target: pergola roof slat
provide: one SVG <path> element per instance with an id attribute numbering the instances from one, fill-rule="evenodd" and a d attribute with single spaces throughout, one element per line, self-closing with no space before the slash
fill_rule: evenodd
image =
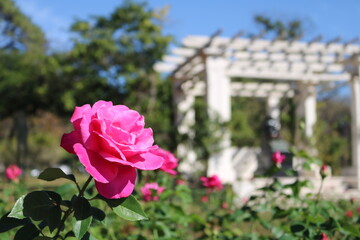
<path id="1" fill-rule="evenodd" d="M 172 72 L 176 78 L 189 79 L 205 70 L 205 64 L 204 59 L 208 56 L 220 56 L 228 60 L 228 67 L 227 74 L 231 77 L 242 77 L 262 79 L 286 80 L 333 81 L 345 81 L 350 79 L 350 75 L 345 71 L 344 62 L 354 55 L 360 53 L 360 46 L 352 43 L 343 44 L 339 43 L 339 39 L 327 42 L 319 42 L 320 38 L 315 39 L 310 42 L 299 41 L 271 40 L 256 38 L 245 38 L 240 36 L 243 34 L 237 34 L 232 38 L 223 37 L 219 36 L 220 31 L 218 31 L 212 36 L 188 36 L 182 41 L 183 47 L 172 49 L 172 55 L 165 56 L 162 63 L 156 64 L 156 70 L 163 72 Z"/>

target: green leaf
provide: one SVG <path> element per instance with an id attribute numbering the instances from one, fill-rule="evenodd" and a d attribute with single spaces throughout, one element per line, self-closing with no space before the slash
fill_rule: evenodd
<path id="1" fill-rule="evenodd" d="M 60 178 L 64 178 L 70 180 L 74 182 L 76 182 L 75 178 L 73 174 L 65 174 L 61 169 L 57 168 L 46 168 L 38 177 L 38 179 L 41 179 L 47 181 L 52 181 Z"/>
<path id="2" fill-rule="evenodd" d="M 91 216 L 83 220 L 77 221 L 74 219 L 72 223 L 73 231 L 77 239 L 81 239 L 85 234 L 88 230 L 92 221 L 92 217 Z"/>
<path id="3" fill-rule="evenodd" d="M 84 236 L 83 236 L 81 240 L 97 240 L 94 236 L 90 235 L 89 231 L 88 233 L 87 231 Z"/>
<path id="4" fill-rule="evenodd" d="M 318 223 L 322 223 L 326 220 L 321 216 L 319 215 L 312 216 L 314 215 L 309 215 L 308 214 L 307 219 L 309 222 L 320 224 Z"/>
<path id="5" fill-rule="evenodd" d="M 91 217 L 91 206 L 88 200 L 83 197 L 78 197 L 74 202 L 73 209 L 74 207 L 74 215 L 77 220 L 82 220 L 88 218 L 90 215 Z"/>
<path id="6" fill-rule="evenodd" d="M 43 236 L 38 236 L 33 239 L 34 240 L 51 240 L 54 238 Z"/>
<path id="7" fill-rule="evenodd" d="M 284 233 L 284 232 L 282 228 L 278 226 L 275 226 L 271 228 L 271 231 L 273 235 L 277 238 L 281 237 Z"/>
<path id="8" fill-rule="evenodd" d="M 66 207 L 69 208 L 73 205 L 72 204 L 71 201 L 67 200 L 63 200 L 61 203 L 61 205 Z"/>
<path id="9" fill-rule="evenodd" d="M 39 235 L 40 232 L 34 224 L 27 224 L 18 230 L 15 235 L 14 240 L 23 240 L 32 239 Z"/>
<path id="10" fill-rule="evenodd" d="M 172 231 L 171 233 L 170 227 L 163 222 L 159 221 L 156 222 L 156 227 L 163 232 L 164 237 L 165 239 L 169 239 L 172 235 Z"/>
<path id="11" fill-rule="evenodd" d="M 23 212 L 25 216 L 30 217 L 34 220 L 37 221 L 46 219 L 48 213 L 53 206 L 54 206 L 52 201 L 47 193 L 43 191 L 35 191 L 30 193 L 25 196 L 24 201 L 23 208 L 24 206 Z"/>
<path id="12" fill-rule="evenodd" d="M 20 226 L 24 225 L 31 222 L 30 221 L 28 218 L 23 219 L 19 219 L 11 217 L 9 217 L 9 213 L 8 213 L 1 217 L 0 222 L 0 233 L 2 233 L 7 231 L 13 228 Z"/>
<path id="13" fill-rule="evenodd" d="M 50 197 L 50 198 L 56 202 L 58 204 L 56 205 L 60 205 L 62 201 L 62 200 L 61 196 L 57 193 L 52 191 L 45 191 Z"/>
<path id="14" fill-rule="evenodd" d="M 346 232 L 345 233 L 351 234 L 351 236 L 360 237 L 360 231 L 359 227 L 356 226 L 352 224 L 346 222 L 342 222 L 341 224 L 341 228 L 342 232 Z"/>
<path id="15" fill-rule="evenodd" d="M 103 221 L 104 220 L 106 215 L 105 214 L 103 211 L 98 208 L 94 207 L 91 207 L 91 213 L 94 218 L 95 219 L 101 221 Z"/>
<path id="16" fill-rule="evenodd" d="M 53 206 L 49 211 L 46 217 L 46 221 L 49 227 L 51 233 L 58 227 L 60 222 L 61 222 L 61 210 L 59 206 Z"/>
<path id="17" fill-rule="evenodd" d="M 75 237 L 75 235 L 73 231 L 70 231 L 65 234 L 65 239 L 69 237 Z"/>
<path id="18" fill-rule="evenodd" d="M 16 202 L 9 215 L 9 217 L 20 219 L 24 219 L 25 217 L 23 213 L 23 205 L 24 199 L 26 195 L 24 195 L 20 197 Z"/>
<path id="19" fill-rule="evenodd" d="M 305 227 L 303 225 L 299 224 L 294 224 L 290 226 L 290 228 L 293 234 L 294 233 L 301 232 L 305 230 Z"/>
<path id="20" fill-rule="evenodd" d="M 112 208 L 114 212 L 115 213 L 119 216 L 127 220 L 131 221 L 135 221 L 147 219 L 147 217 L 142 208 L 140 204 L 136 199 L 136 198 L 131 195 L 125 199 L 121 204 L 117 206 Z"/>

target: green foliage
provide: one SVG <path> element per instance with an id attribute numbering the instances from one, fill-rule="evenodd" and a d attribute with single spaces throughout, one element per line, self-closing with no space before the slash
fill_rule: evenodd
<path id="1" fill-rule="evenodd" d="M 62 200 L 68 194 L 59 194 L 53 191 L 46 191 L 42 190 L 32 191 L 18 199 L 10 213 L 5 214 L 0 220 L 0 233 L 6 232 L 12 229 L 22 227 L 16 231 L 15 239 L 65 239 L 66 237 L 73 236 L 77 239 L 95 239 L 89 232 L 90 226 L 93 224 L 94 220 L 101 221 L 105 220 L 105 212 L 96 207 L 92 207 L 90 200 L 97 200 L 108 204 L 113 212 L 124 219 L 134 221 L 146 219 L 147 217 L 138 201 L 132 196 L 126 198 L 111 200 L 113 199 L 106 199 L 100 196 L 91 196 L 91 187 L 88 189 L 91 178 L 90 176 L 86 182 L 81 189 L 73 175 L 67 175 L 59 169 L 52 168 L 44 170 L 38 178 L 48 181 L 64 178 L 71 181 L 77 186 L 78 193 L 71 196 L 71 200 Z M 67 222 L 71 222 L 71 230 L 69 230 Z M 66 234 L 61 233 L 67 230 Z"/>
<path id="2" fill-rule="evenodd" d="M 0 34 L 2 40 L 0 44 L 0 49 L 6 51 L 15 50 L 23 52 L 23 51 L 32 52 L 43 52 L 45 49 L 45 43 L 46 43 L 43 32 L 36 26 L 32 23 L 30 19 L 23 14 L 14 3 L 12 0 L 2 0 L 0 3 L 0 22 L 1 30 Z"/>
<path id="3" fill-rule="evenodd" d="M 163 143 L 169 149 L 174 149 L 175 139 L 172 129 L 171 91 L 169 80 L 162 80 L 153 70 L 154 63 L 160 60 L 172 38 L 163 34 L 162 29 L 163 16 L 167 10 L 154 11 L 144 3 L 126 1 L 107 16 L 98 16 L 75 22 L 70 29 L 74 35 L 73 46 L 70 50 L 62 52 L 47 52 L 44 36 L 40 29 L 31 22 L 15 5 L 12 0 L 5 0 L 0 3 L 1 40 L 0 45 L 0 92 L 2 99 L 0 106 L 0 119 L 14 118 L 14 122 L 21 121 L 26 124 L 21 129 L 13 123 L 15 131 L 22 134 L 22 139 L 16 135 L 16 142 L 29 147 L 21 155 L 35 157 L 37 162 L 41 157 L 32 155 L 33 152 L 42 154 L 42 146 L 52 141 L 44 138 L 44 144 L 33 144 L 42 137 L 47 138 L 50 134 L 37 134 L 34 139 L 31 135 L 31 144 L 28 144 L 26 135 L 29 131 L 29 116 L 33 116 L 42 111 L 50 111 L 60 116 L 70 116 L 75 106 L 92 103 L 100 99 L 110 100 L 117 104 L 125 104 L 133 109 L 141 111 L 152 125 L 159 134 L 155 138 L 159 143 Z M 25 169 L 34 163 L 25 163 L 26 159 L 16 159 L 18 163 Z M 12 151 L 19 153 L 15 143 Z M 58 161 L 61 156 L 56 156 L 54 161 Z M 0 145 L 8 145 L 4 142 Z"/>
<path id="4" fill-rule="evenodd" d="M 61 169 L 57 168 L 48 168 L 42 172 L 38 177 L 40 179 L 47 181 L 52 181 L 61 178 L 63 178 L 76 182 L 74 175 L 70 174 L 65 174 Z"/>
<path id="5" fill-rule="evenodd" d="M 262 32 L 265 33 L 274 33 L 275 37 L 282 40 L 295 40 L 302 37 L 304 33 L 304 25 L 302 20 L 296 19 L 295 19 L 288 21 L 281 20 L 262 15 L 257 15 L 254 17 L 255 23 L 256 23 L 262 28 Z"/>
<path id="6" fill-rule="evenodd" d="M 315 137 L 316 149 L 318 149 L 319 154 L 319 158 L 323 159 L 325 163 L 331 165 L 334 174 L 340 174 L 341 168 L 351 166 L 351 137 L 350 114 L 350 107 L 346 100 L 336 99 L 324 99 L 318 102 L 317 110 L 320 116 L 317 121 L 315 129 Z M 322 137 L 326 134 L 326 138 Z M 327 106 L 333 106 L 330 108 Z"/>
<path id="7" fill-rule="evenodd" d="M 161 19 L 159 19 L 158 14 L 152 10 L 144 3 L 138 3 L 129 1 L 125 1 L 121 6 L 117 8 L 108 16 L 104 16 L 94 17 L 90 20 L 77 21 L 72 25 L 71 30 L 77 35 L 74 39 L 74 47 L 65 59 L 66 68 L 70 78 L 75 79 L 83 84 L 75 84 L 75 94 L 73 94 L 74 103 L 78 104 L 84 102 L 94 102 L 84 98 L 84 93 L 88 94 L 87 84 L 92 89 L 98 89 L 102 86 L 95 86 L 90 83 L 103 85 L 102 89 L 106 90 L 99 96 L 106 97 L 106 93 L 112 88 L 118 93 L 115 95 L 111 95 L 113 99 L 117 98 L 120 102 L 137 109 L 147 109 L 149 104 L 153 104 L 154 98 L 156 98 L 156 82 L 158 81 L 153 69 L 154 63 L 160 59 L 165 52 L 171 38 L 162 34 Z M 108 89 L 103 89 L 106 85 Z"/>
<path id="8" fill-rule="evenodd" d="M 212 113 L 212 118 L 210 118 L 206 103 L 204 98 L 196 98 L 194 103 L 195 117 L 195 122 L 194 126 L 192 126 L 195 131 L 194 139 L 190 140 L 196 152 L 198 160 L 206 162 L 209 159 L 210 155 L 219 151 L 221 146 L 219 144 L 222 138 L 223 130 L 226 124 L 220 123 L 219 119 L 216 113 Z M 180 141 L 189 141 L 187 133 L 180 137 Z"/>
<path id="9" fill-rule="evenodd" d="M 232 98 L 232 118 L 229 125 L 231 133 L 232 143 L 235 146 L 241 147 L 244 146 L 259 146 L 260 144 L 263 133 L 263 126 L 265 118 L 264 112 L 266 112 L 265 106 L 266 107 L 264 99 L 236 98 Z"/>

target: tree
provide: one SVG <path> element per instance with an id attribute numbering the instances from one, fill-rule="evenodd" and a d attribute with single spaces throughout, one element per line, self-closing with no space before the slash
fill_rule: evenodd
<path id="1" fill-rule="evenodd" d="M 27 115 L 34 112 L 39 106 L 46 102 L 44 88 L 44 64 L 45 59 L 46 41 L 44 35 L 40 29 L 29 20 L 15 5 L 12 0 L 4 0 L 0 2 L 0 93 L 2 100 L 0 104 L 0 118 L 13 117 L 13 125 L 11 133 L 17 140 L 17 153 L 16 157 L 18 164 L 23 164 L 24 157 L 27 152 L 27 138 L 28 132 Z"/>
<path id="2" fill-rule="evenodd" d="M 171 36 L 164 36 L 162 32 L 162 16 L 152 10 L 144 3 L 138 3 L 129 1 L 125 1 L 121 6 L 117 8 L 108 16 L 102 16 L 94 17 L 88 20 L 77 21 L 72 25 L 71 30 L 77 35 L 74 39 L 74 47 L 67 58 L 69 66 L 74 67 L 70 72 L 71 77 L 77 82 L 81 82 L 85 78 L 88 83 L 92 81 L 89 77 L 96 78 L 95 82 L 105 81 L 104 84 L 112 87 L 117 90 L 117 97 L 118 101 L 131 105 L 139 110 L 150 112 L 152 110 L 156 96 L 156 85 L 157 78 L 153 69 L 154 63 L 161 59 L 166 50 L 168 45 L 171 40 Z"/>
<path id="3" fill-rule="evenodd" d="M 17 8 L 12 0 L 2 0 L 0 3 L 0 33 L 1 37 L 0 44 L 0 49 L 9 51 L 16 50 L 23 52 L 29 52 L 38 51 L 43 52 L 45 49 L 46 41 L 43 33 L 40 28 L 33 24 L 29 18 L 27 17 Z"/>
<path id="4" fill-rule="evenodd" d="M 148 7 L 146 3 L 141 3 L 126 1 L 107 16 L 98 16 L 85 20 L 78 20 L 70 27 L 75 36 L 73 40 L 74 46 L 69 52 L 57 56 L 61 66 L 52 81 L 51 88 L 58 89 L 56 93 L 51 95 L 48 99 L 62 99 L 63 105 L 60 101 L 56 111 L 65 113 L 70 111 L 77 105 L 94 102 L 99 99 L 111 100 L 119 104 L 124 104 L 142 113 L 147 119 L 147 123 L 155 128 L 155 132 L 160 132 L 156 138 L 169 147 L 174 146 L 172 139 L 168 133 L 172 128 L 171 118 L 172 114 L 171 95 L 171 87 L 168 79 L 163 79 L 154 71 L 153 66 L 166 52 L 172 37 L 164 35 L 162 31 L 162 24 L 165 10 L 156 12 Z M 64 105 L 65 109 L 60 110 Z"/>
<path id="5" fill-rule="evenodd" d="M 259 15 L 255 15 L 254 20 L 256 24 L 260 26 L 262 34 L 263 33 L 273 33 L 277 39 L 284 40 L 295 40 L 302 37 L 304 33 L 304 28 L 302 20 L 294 19 L 287 21 L 276 19 L 270 17 Z"/>

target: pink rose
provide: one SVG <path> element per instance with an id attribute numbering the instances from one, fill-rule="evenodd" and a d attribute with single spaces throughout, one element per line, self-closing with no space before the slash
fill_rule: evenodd
<path id="1" fill-rule="evenodd" d="M 221 206 L 222 206 L 223 209 L 228 209 L 229 208 L 229 204 L 227 202 L 223 202 Z"/>
<path id="2" fill-rule="evenodd" d="M 156 201 L 159 199 L 159 195 L 166 189 L 164 187 L 160 187 L 157 183 L 147 183 L 141 188 L 141 192 L 145 201 Z"/>
<path id="3" fill-rule="evenodd" d="M 214 175 L 210 177 L 200 177 L 200 179 L 203 183 L 202 185 L 207 188 L 210 189 L 214 189 L 219 190 L 223 188 L 223 186 L 220 179 L 219 179 L 217 175 Z"/>
<path id="4" fill-rule="evenodd" d="M 329 240 L 328 236 L 324 233 L 321 233 L 321 238 L 319 239 L 324 240 Z"/>
<path id="5" fill-rule="evenodd" d="M 16 165 L 14 164 L 9 165 L 6 169 L 6 177 L 10 180 L 17 180 L 20 175 L 22 174 L 22 170 Z"/>
<path id="6" fill-rule="evenodd" d="M 285 160 L 286 156 L 282 154 L 280 153 L 282 152 L 277 151 L 273 153 L 272 156 L 272 161 L 275 163 L 277 167 L 281 167 L 282 162 Z"/>
<path id="7" fill-rule="evenodd" d="M 76 108 L 70 120 L 75 130 L 62 136 L 61 145 L 68 153 L 76 154 L 88 173 L 94 178 L 96 187 L 99 193 L 106 198 L 120 198 L 129 196 L 133 191 L 136 178 L 136 169 L 143 170 L 155 170 L 162 166 L 164 159 L 155 152 L 159 148 L 154 144 L 153 133 L 151 128 L 144 128 L 144 117 L 137 112 L 123 105 L 116 105 L 114 106 L 112 102 L 98 101 L 92 107 L 88 104 Z"/>
<path id="8" fill-rule="evenodd" d="M 208 202 L 209 199 L 208 196 L 204 195 L 202 197 L 201 195 L 201 199 L 200 197 L 201 202 L 205 203 Z"/>
<path id="9" fill-rule="evenodd" d="M 157 154 L 163 157 L 164 158 L 164 162 L 160 169 L 161 170 L 168 173 L 172 175 L 176 175 L 176 171 L 174 170 L 178 165 L 178 159 L 171 153 L 170 152 L 160 148 L 157 149 Z"/>
<path id="10" fill-rule="evenodd" d="M 330 169 L 328 165 L 324 164 L 321 166 L 320 173 L 321 177 L 324 178 L 330 175 Z"/>
<path id="11" fill-rule="evenodd" d="M 353 216 L 353 212 L 351 210 L 347 210 L 349 211 L 346 211 L 345 215 L 350 218 L 354 217 Z"/>
<path id="12" fill-rule="evenodd" d="M 181 179 L 177 179 L 176 182 L 177 185 L 186 185 L 186 184 L 185 180 Z"/>

